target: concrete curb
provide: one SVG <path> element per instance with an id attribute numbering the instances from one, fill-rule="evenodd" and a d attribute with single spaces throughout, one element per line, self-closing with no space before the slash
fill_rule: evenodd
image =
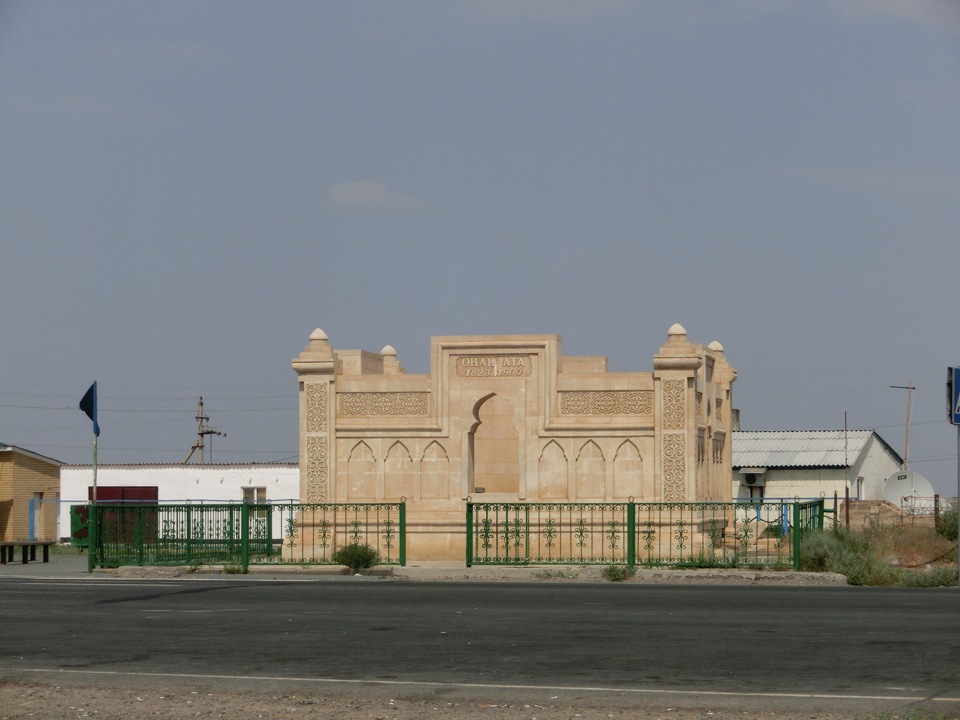
<path id="1" fill-rule="evenodd" d="M 611 583 L 603 577 L 603 566 L 467 566 L 454 562 L 419 562 L 405 566 L 376 566 L 358 576 L 343 566 L 251 565 L 248 574 L 232 572 L 235 566 L 122 567 L 114 569 L 98 569 L 91 573 L 87 573 L 87 559 L 85 555 L 53 554 L 49 563 L 35 562 L 2 566 L 0 577 L 63 579 L 150 579 L 239 580 L 296 579 L 300 581 L 335 581 L 448 582 Z M 622 580 L 623 584 L 664 584 L 810 586 L 847 585 L 845 576 L 834 573 L 816 573 L 785 571 L 704 568 L 696 569 L 638 568 L 632 576 Z"/>

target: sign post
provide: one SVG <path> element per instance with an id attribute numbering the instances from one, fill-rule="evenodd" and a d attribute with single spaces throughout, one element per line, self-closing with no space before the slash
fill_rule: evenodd
<path id="1" fill-rule="evenodd" d="M 948 367 L 947 386 L 948 416 L 951 422 L 957 429 L 957 506 L 958 522 L 960 522 L 960 367 Z M 958 532 L 957 558 L 958 578 L 958 585 L 960 585 L 960 532 Z"/>

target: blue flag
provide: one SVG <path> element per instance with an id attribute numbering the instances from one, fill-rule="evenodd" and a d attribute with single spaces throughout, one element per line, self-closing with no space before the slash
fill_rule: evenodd
<path id="1" fill-rule="evenodd" d="M 95 380 L 79 403 L 79 408 L 86 413 L 93 422 L 94 435 L 99 437 L 100 431 L 97 419 L 97 384 Z"/>

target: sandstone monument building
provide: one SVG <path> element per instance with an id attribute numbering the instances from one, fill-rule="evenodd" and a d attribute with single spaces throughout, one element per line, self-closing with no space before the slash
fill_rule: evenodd
<path id="1" fill-rule="evenodd" d="M 463 558 L 465 542 L 464 519 L 467 498 L 477 502 L 590 502 L 731 500 L 731 433 L 736 415 L 730 398 L 736 375 L 718 342 L 706 346 L 689 342 L 684 328 L 675 324 L 653 359 L 653 372 L 608 372 L 606 357 L 563 357 L 559 335 L 447 336 L 432 338 L 430 374 L 407 374 L 389 344 L 379 352 L 334 349 L 323 330 L 314 330 L 304 351 L 292 362 L 299 379 L 300 491 L 302 502 L 406 502 L 410 559 Z"/>

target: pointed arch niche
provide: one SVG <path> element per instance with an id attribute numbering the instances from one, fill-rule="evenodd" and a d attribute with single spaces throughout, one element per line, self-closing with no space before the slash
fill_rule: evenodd
<path id="1" fill-rule="evenodd" d="M 628 440 L 622 443 L 617 450 L 614 460 L 613 468 L 614 480 L 614 499 L 623 501 L 633 497 L 637 499 L 644 499 L 642 483 L 643 479 L 643 459 L 636 445 Z"/>
<path id="2" fill-rule="evenodd" d="M 414 483 L 415 477 L 412 459 L 408 450 L 404 444 L 398 441 L 391 446 L 385 459 L 384 476 L 384 497 L 391 501 L 398 501 L 402 496 L 412 500 L 414 494 Z"/>
<path id="3" fill-rule="evenodd" d="M 449 497 L 450 466 L 449 458 L 443 446 L 434 440 L 425 450 L 421 463 L 421 478 L 420 487 L 421 497 L 425 499 L 445 499 Z"/>
<path id="4" fill-rule="evenodd" d="M 602 452 L 597 444 L 591 440 L 584 444 L 581 449 L 576 461 L 576 499 L 580 500 L 587 499 L 603 500 L 605 496 L 605 460 Z"/>
<path id="5" fill-rule="evenodd" d="M 542 499 L 566 499 L 569 494 L 569 476 L 568 461 L 562 448 L 557 442 L 552 440 L 544 448 L 539 459 L 538 472 L 538 497 Z"/>
<path id="6" fill-rule="evenodd" d="M 351 451 L 347 465 L 348 473 L 348 500 L 361 500 L 376 499 L 377 479 L 376 461 L 372 451 L 366 443 L 362 441 L 355 445 Z"/>

